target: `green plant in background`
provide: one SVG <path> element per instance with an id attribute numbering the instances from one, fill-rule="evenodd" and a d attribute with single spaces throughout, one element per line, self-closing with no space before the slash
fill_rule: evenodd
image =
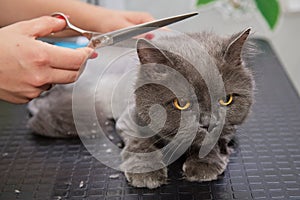
<path id="1" fill-rule="evenodd" d="M 270 28 L 270 29 L 274 30 L 275 27 L 278 21 L 280 14 L 280 6 L 278 0 L 250 0 L 252 1 L 254 1 L 255 5 L 266 21 Z M 231 5 L 233 8 L 238 10 L 239 9 L 242 7 L 242 2 L 245 1 L 249 1 L 249 0 L 227 0 L 228 4 L 232 4 Z M 219 0 L 197 0 L 197 6 L 201 6 L 204 5 L 218 1 Z"/>

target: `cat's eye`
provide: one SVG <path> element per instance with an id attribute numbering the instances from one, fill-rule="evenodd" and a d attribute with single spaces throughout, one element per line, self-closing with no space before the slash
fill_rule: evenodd
<path id="1" fill-rule="evenodd" d="M 191 105 L 192 104 L 188 101 L 185 102 L 184 105 L 181 105 L 178 100 L 177 98 L 173 100 L 173 104 L 176 109 L 180 110 L 184 110 L 188 109 Z"/>
<path id="2" fill-rule="evenodd" d="M 220 105 L 225 106 L 227 106 L 231 104 L 232 102 L 233 104 L 233 94 L 229 94 L 231 95 L 227 95 L 226 97 L 219 100 Z"/>

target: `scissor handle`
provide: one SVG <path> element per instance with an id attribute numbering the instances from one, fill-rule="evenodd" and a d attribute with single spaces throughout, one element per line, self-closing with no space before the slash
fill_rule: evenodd
<path id="1" fill-rule="evenodd" d="M 74 25 L 69 21 L 68 16 L 63 13 L 59 12 L 55 12 L 51 14 L 51 16 L 56 17 L 62 19 L 66 21 L 66 25 L 65 29 L 69 29 L 75 31 L 79 33 L 83 36 L 89 39 L 89 41 L 92 37 L 94 33 L 95 32 L 88 31 L 80 28 Z"/>

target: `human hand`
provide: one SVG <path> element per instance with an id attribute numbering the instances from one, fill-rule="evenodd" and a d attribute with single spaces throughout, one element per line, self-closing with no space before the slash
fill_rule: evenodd
<path id="1" fill-rule="evenodd" d="M 77 78 L 79 74 L 79 70 L 81 66 L 93 53 L 93 49 L 90 48 L 70 49 L 55 46 L 35 39 L 63 29 L 66 25 L 65 21 L 63 20 L 52 17 L 41 17 L 32 20 L 16 23 L 0 29 L 0 36 L 1 40 L 0 51 L 0 99 L 2 99 L 14 103 L 25 103 L 38 96 L 44 91 L 50 88 L 52 84 L 62 84 L 74 82 Z"/>
<path id="2" fill-rule="evenodd" d="M 105 19 L 101 19 L 101 23 L 97 24 L 97 30 L 98 28 L 100 32 L 108 32 L 135 25 L 151 21 L 155 20 L 154 19 L 151 15 L 145 12 L 141 12 L 123 11 L 111 10 L 107 10 L 105 11 L 109 13 L 105 13 Z"/>

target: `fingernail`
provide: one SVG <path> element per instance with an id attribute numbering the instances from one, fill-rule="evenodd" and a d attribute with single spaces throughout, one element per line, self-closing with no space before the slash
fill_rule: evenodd
<path id="1" fill-rule="evenodd" d="M 63 16 L 59 15 L 57 15 L 53 17 L 60 19 L 65 20 Z"/>
<path id="2" fill-rule="evenodd" d="M 95 50 L 90 56 L 89 58 L 92 59 L 96 58 L 98 55 L 98 54 Z"/>
<path id="3" fill-rule="evenodd" d="M 152 40 L 154 38 L 154 34 L 150 33 L 149 33 L 145 35 L 145 38 L 149 40 Z"/>
<path id="4" fill-rule="evenodd" d="M 64 20 L 66 19 L 61 15 L 56 15 L 53 17 Z M 69 18 L 69 15 L 64 15 L 68 18 Z"/>

